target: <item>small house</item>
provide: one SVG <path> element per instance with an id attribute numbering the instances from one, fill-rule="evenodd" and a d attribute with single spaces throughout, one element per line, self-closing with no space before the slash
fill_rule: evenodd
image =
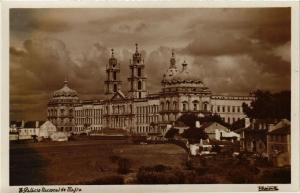
<path id="1" fill-rule="evenodd" d="M 274 165 L 279 167 L 289 165 L 291 164 L 291 132 L 290 123 L 288 120 L 284 119 L 274 125 L 267 134 L 267 152 L 269 160 L 271 160 Z"/>

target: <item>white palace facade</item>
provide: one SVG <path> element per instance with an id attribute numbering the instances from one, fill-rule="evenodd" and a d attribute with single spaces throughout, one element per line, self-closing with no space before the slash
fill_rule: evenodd
<path id="1" fill-rule="evenodd" d="M 120 65 L 113 52 L 106 68 L 105 93 L 106 97 L 100 100 L 80 100 L 76 91 L 68 87 L 67 81 L 65 81 L 63 88 L 54 92 L 48 103 L 47 115 L 49 120 L 61 131 L 69 131 L 75 133 L 79 133 L 89 131 L 100 131 L 104 128 L 123 129 L 134 134 L 164 133 L 167 124 L 173 124 L 183 113 L 194 113 L 200 116 L 204 114 L 210 114 L 215 113 L 220 115 L 225 122 L 232 123 L 245 117 L 241 107 L 243 103 L 250 104 L 253 99 L 253 96 L 230 96 L 212 95 L 211 91 L 204 84 L 199 77 L 192 75 L 188 68 L 188 64 L 185 61 L 180 68 L 176 65 L 176 59 L 173 51 L 167 71 L 162 78 L 160 91 L 151 95 L 147 89 L 147 78 L 145 72 L 146 65 L 136 43 L 136 50 L 133 54 L 129 65 L 130 71 L 128 80 L 129 84 L 129 89 L 126 95 L 122 91 L 122 80 L 120 80 Z"/>

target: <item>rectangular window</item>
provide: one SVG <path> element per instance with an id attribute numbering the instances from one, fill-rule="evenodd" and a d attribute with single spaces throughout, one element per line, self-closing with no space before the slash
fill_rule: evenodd
<path id="1" fill-rule="evenodd" d="M 217 112 L 220 112 L 220 106 L 217 106 Z"/>
<path id="2" fill-rule="evenodd" d="M 141 68 L 138 68 L 138 77 L 141 77 Z"/>
<path id="3" fill-rule="evenodd" d="M 230 112 L 230 106 L 228 106 L 228 112 Z"/>
<path id="4" fill-rule="evenodd" d="M 225 107 L 224 105 L 222 109 L 223 111 L 224 113 L 225 111 Z"/>
<path id="5" fill-rule="evenodd" d="M 233 114 L 235 111 L 235 107 L 233 105 L 232 110 Z"/>
<path id="6" fill-rule="evenodd" d="M 185 103 L 183 103 L 183 111 L 187 111 L 187 104 Z"/>
<path id="7" fill-rule="evenodd" d="M 113 72 L 113 80 L 116 80 L 117 79 L 117 75 L 116 72 Z"/>

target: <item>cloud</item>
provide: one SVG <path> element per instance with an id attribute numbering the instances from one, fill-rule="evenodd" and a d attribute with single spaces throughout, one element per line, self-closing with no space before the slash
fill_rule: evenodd
<path id="1" fill-rule="evenodd" d="M 250 51 L 252 45 L 251 41 L 247 39 L 243 39 L 239 37 L 234 37 L 234 35 L 228 32 L 211 32 L 207 33 L 203 33 L 199 34 L 196 38 L 183 49 L 180 52 L 195 55 L 224 55 L 231 54 L 233 55 L 246 53 Z"/>
<path id="2" fill-rule="evenodd" d="M 218 56 L 214 57 L 206 56 L 202 56 L 196 57 L 193 66 L 193 73 L 197 74 L 204 82 L 213 92 L 224 93 L 228 94 L 232 93 L 239 94 L 246 94 L 253 90 L 258 89 L 268 89 L 273 91 L 277 91 L 282 90 L 289 88 L 290 82 L 290 76 L 282 76 L 278 74 L 267 71 L 256 61 L 248 55 L 244 54 L 243 55 L 233 56 Z"/>
<path id="3" fill-rule="evenodd" d="M 71 25 L 66 21 L 65 21 L 61 18 L 55 16 L 53 17 L 48 17 L 50 16 L 46 13 L 50 10 L 48 9 L 43 10 L 45 11 L 38 10 L 40 11 L 37 11 L 33 9 L 11 9 L 10 12 L 10 30 L 15 31 L 19 31 L 28 32 L 39 31 L 53 33 L 68 31 L 72 29 Z"/>
<path id="4" fill-rule="evenodd" d="M 277 56 L 278 56 L 284 61 L 290 63 L 291 59 L 291 42 L 289 41 L 284 44 L 274 48 L 273 51 L 273 53 Z"/>
<path id="5" fill-rule="evenodd" d="M 150 92 L 159 92 L 162 77 L 168 67 L 171 54 L 171 49 L 175 49 L 178 69 L 182 68 L 181 63 L 186 60 L 193 75 L 199 77 L 214 93 L 241 94 L 246 94 L 255 89 L 268 89 L 272 91 L 276 91 L 290 88 L 290 8 L 256 8 L 214 9 L 206 8 L 140 9 L 10 9 L 10 96 L 11 118 L 20 119 L 44 119 L 47 102 L 49 94 L 63 86 L 63 80 L 67 77 L 69 81 L 69 86 L 78 91 L 81 99 L 103 98 L 104 92 L 105 68 L 111 53 L 110 49 L 114 48 L 115 54 L 121 66 L 122 91 L 128 91 L 129 62 L 135 49 L 134 43 L 139 43 L 139 48 L 144 56 L 147 76 L 147 86 Z"/>

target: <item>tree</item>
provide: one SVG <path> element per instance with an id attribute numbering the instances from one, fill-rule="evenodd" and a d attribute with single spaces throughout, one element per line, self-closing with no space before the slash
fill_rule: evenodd
<path id="1" fill-rule="evenodd" d="M 291 100 L 291 92 L 289 91 L 284 91 L 277 93 L 272 94 L 268 91 L 267 91 L 258 90 L 254 92 L 255 100 L 251 102 L 251 105 L 249 106 L 245 103 L 242 105 L 244 113 L 250 118 L 261 119 L 281 119 L 286 118 L 290 120 Z"/>
<path id="2" fill-rule="evenodd" d="M 178 123 L 180 122 L 185 123 L 183 124 L 189 127 L 193 127 L 195 126 L 195 122 L 201 119 L 194 113 L 186 113 L 188 114 L 184 114 L 177 119 L 176 122 Z"/>
<path id="3" fill-rule="evenodd" d="M 199 143 L 200 139 L 204 139 L 204 140 L 208 138 L 208 136 L 203 129 L 194 127 L 190 128 L 186 130 L 182 133 L 182 136 L 187 139 L 188 139 L 189 143 Z"/>
<path id="4" fill-rule="evenodd" d="M 238 129 L 246 127 L 245 126 L 245 119 L 240 119 L 232 123 L 230 128 L 232 129 L 230 130 L 234 130 Z"/>
<path id="5" fill-rule="evenodd" d="M 179 130 L 174 128 L 172 128 L 168 130 L 165 135 L 165 138 L 172 139 L 174 138 L 176 134 L 179 134 Z"/>
<path id="6" fill-rule="evenodd" d="M 221 115 L 215 114 L 210 114 L 206 115 L 203 117 L 198 117 L 197 114 L 193 113 L 186 113 L 188 114 L 184 114 L 176 120 L 177 123 L 181 122 L 185 125 L 191 128 L 196 126 L 195 125 L 196 121 L 198 121 L 202 124 L 208 122 L 216 122 L 226 127 L 228 127 L 231 125 L 227 123 L 219 116 Z"/>

